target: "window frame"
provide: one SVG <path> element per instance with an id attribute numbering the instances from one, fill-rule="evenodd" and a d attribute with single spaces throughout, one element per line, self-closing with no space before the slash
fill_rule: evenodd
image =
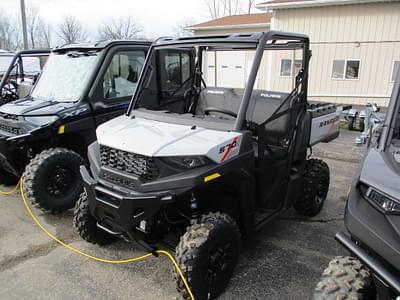
<path id="1" fill-rule="evenodd" d="M 296 62 L 296 61 L 300 61 L 302 65 L 302 59 L 283 58 L 282 59 L 281 57 L 280 62 L 279 76 L 283 78 L 291 78 L 295 75 L 292 74 L 294 70 L 295 72 L 296 67 L 295 66 L 293 70 L 293 64 L 297 63 Z M 290 61 L 290 75 L 282 75 L 282 64 L 283 60 L 287 60 Z"/>
<path id="2" fill-rule="evenodd" d="M 104 69 L 99 77 L 99 88 L 101 91 L 102 98 L 104 102 L 112 102 L 125 101 L 125 99 L 132 98 L 133 95 L 135 91 L 134 90 L 132 95 L 115 97 L 113 98 L 108 98 L 104 96 L 104 85 L 103 87 L 104 78 L 112 63 L 115 56 L 120 55 L 125 52 L 143 52 L 144 56 L 144 60 L 146 59 L 147 53 L 145 49 L 137 48 L 118 48 L 110 54 L 110 56 L 108 60 L 104 65 Z M 143 69 L 144 64 L 143 62 L 142 68 L 139 74 L 138 75 L 138 79 L 136 83 L 136 85 L 139 81 L 140 76 Z"/>
<path id="3" fill-rule="evenodd" d="M 331 73 L 330 78 L 331 76 L 331 80 L 338 81 L 359 81 L 361 77 L 361 63 L 362 65 L 361 59 L 333 59 L 332 62 Z M 349 61 L 358 61 L 359 63 L 358 77 L 356 78 L 346 78 L 346 74 L 347 66 Z M 335 61 L 344 61 L 343 77 L 341 78 L 334 78 L 333 75 L 334 65 Z"/>
<path id="4" fill-rule="evenodd" d="M 396 59 L 392 61 L 392 65 L 390 75 L 390 81 L 388 82 L 393 83 L 394 83 L 396 79 L 394 76 L 394 71 L 396 62 L 399 63 L 399 73 L 400 71 L 400 59 L 398 60 L 397 61 Z"/>

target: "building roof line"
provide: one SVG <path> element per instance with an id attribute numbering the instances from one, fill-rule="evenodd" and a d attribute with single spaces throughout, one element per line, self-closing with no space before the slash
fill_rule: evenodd
<path id="1" fill-rule="evenodd" d="M 186 30 L 215 30 L 224 29 L 247 28 L 253 28 L 265 26 L 267 27 L 270 26 L 270 22 L 266 22 L 264 23 L 258 23 L 244 24 L 224 25 L 213 26 L 193 27 L 194 26 L 185 27 Z"/>
<path id="2" fill-rule="evenodd" d="M 398 0 L 294 0 L 290 1 L 284 0 L 271 0 L 269 1 L 265 1 L 257 4 L 256 7 L 257 9 L 268 11 L 276 9 L 281 9 L 298 8 L 307 7 L 330 6 L 353 4 L 377 3 L 382 2 L 394 2 Z"/>

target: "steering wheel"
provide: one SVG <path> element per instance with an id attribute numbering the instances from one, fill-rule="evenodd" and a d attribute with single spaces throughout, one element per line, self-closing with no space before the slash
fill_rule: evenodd
<path id="1" fill-rule="evenodd" d="M 10 82 L 4 86 L 1 92 L 1 96 L 4 98 L 12 99 L 18 99 L 17 88 L 16 84 L 12 82 Z"/>
<path id="2" fill-rule="evenodd" d="M 204 109 L 204 113 L 205 115 L 209 115 L 211 112 L 215 112 L 225 114 L 235 118 L 237 118 L 237 114 L 229 110 L 224 109 L 220 108 L 210 107 L 208 107 Z"/>

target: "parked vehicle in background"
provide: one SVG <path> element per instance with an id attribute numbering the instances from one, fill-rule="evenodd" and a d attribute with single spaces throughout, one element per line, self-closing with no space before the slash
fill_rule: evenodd
<path id="1" fill-rule="evenodd" d="M 24 173 L 24 191 L 28 199 L 37 206 L 48 212 L 57 213 L 73 207 L 82 190 L 79 166 L 87 163 L 87 146 L 95 140 L 95 128 L 100 124 L 123 113 L 127 108 L 135 89 L 150 43 L 145 41 L 103 41 L 98 43 L 66 45 L 53 50 L 40 77 L 31 93 L 25 98 L 0 106 L 0 183 L 14 181 Z"/>
<path id="2" fill-rule="evenodd" d="M 309 103 L 307 97 L 308 67 L 311 54 L 308 37 L 304 35 L 276 32 L 163 39 L 152 46 L 130 108 L 126 114 L 103 124 L 97 130 L 97 141 L 90 145 L 88 151 L 90 170 L 82 165 L 81 172 L 85 189 L 75 207 L 74 223 L 81 237 L 90 243 L 107 244 L 121 238 L 138 242 L 153 251 L 160 242 L 176 248 L 176 258 L 187 279 L 197 300 L 215 298 L 225 290 L 236 265 L 240 251 L 241 235 L 247 235 L 273 219 L 292 206 L 302 215 L 314 216 L 322 209 L 329 187 L 329 166 L 319 159 L 307 159 L 307 148 L 320 142 L 328 142 L 338 137 L 340 109 L 329 103 Z M 202 76 L 205 67 L 202 60 L 208 53 L 246 51 L 255 58 L 244 90 L 223 86 L 207 86 Z M 287 91 L 256 90 L 254 86 L 263 57 L 295 50 L 301 58 L 301 64 L 294 85 L 287 85 Z M 177 287 L 184 297 L 189 297 L 181 280 L 177 275 Z"/>
<path id="3" fill-rule="evenodd" d="M 3 54 L 5 53 L 0 53 L 0 72 L 1 76 L 0 89 L 0 105 L 15 100 L 26 97 L 30 92 L 41 72 L 45 64 L 50 53 L 50 49 L 36 49 L 34 50 L 25 50 L 17 52 L 15 55 L 11 53 Z"/>
<path id="4" fill-rule="evenodd" d="M 337 241 L 350 252 L 351 256 L 337 257 L 330 262 L 314 292 L 314 299 L 370 299 L 391 300 L 400 298 L 400 157 L 400 71 L 394 87 L 385 121 L 382 126 L 375 128 L 368 151 L 351 187 L 348 196 L 345 214 L 345 224 L 349 234 L 339 233 L 336 236 Z"/>
<path id="5" fill-rule="evenodd" d="M 382 124 L 385 118 L 385 114 L 380 113 L 380 107 L 376 104 L 368 103 L 365 109 L 360 112 L 360 122 L 362 122 L 362 126 L 360 125 L 360 131 L 362 130 L 360 136 L 356 138 L 355 142 L 358 146 L 364 144 L 371 138 L 371 134 L 375 129 L 375 128 Z"/>

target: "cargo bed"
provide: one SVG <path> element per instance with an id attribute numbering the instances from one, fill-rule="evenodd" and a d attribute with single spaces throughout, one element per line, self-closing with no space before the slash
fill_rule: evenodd
<path id="1" fill-rule="evenodd" d="M 312 117 L 311 131 L 310 138 L 310 145 L 312 146 L 318 143 L 322 142 L 326 143 L 331 141 L 338 137 L 339 135 L 340 115 L 343 108 L 334 104 L 330 103 L 321 103 L 310 101 L 308 108 L 308 112 L 310 112 Z"/>

